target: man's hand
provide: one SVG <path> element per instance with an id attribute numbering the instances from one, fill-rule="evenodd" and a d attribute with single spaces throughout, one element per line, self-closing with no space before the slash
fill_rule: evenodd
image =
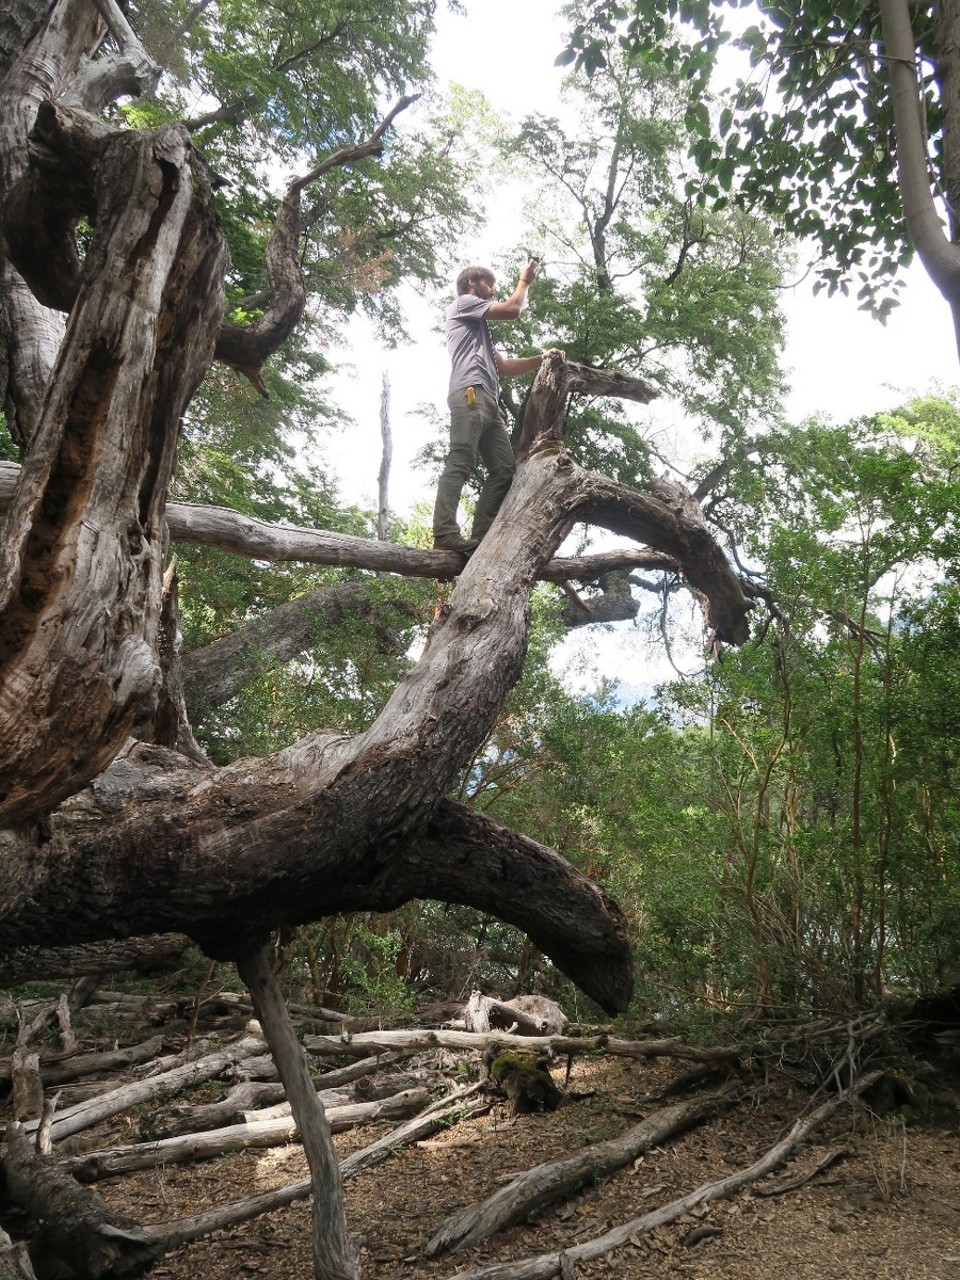
<path id="1" fill-rule="evenodd" d="M 486 319 L 491 320 L 513 320 L 519 317 L 525 305 L 528 286 L 533 282 L 537 275 L 539 267 L 539 261 L 535 258 L 531 257 L 520 273 L 517 285 L 512 295 L 503 301 L 491 302 L 486 313 Z"/>

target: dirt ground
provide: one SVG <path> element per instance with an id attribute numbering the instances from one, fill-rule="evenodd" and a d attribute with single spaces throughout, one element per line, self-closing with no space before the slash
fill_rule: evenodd
<path id="1" fill-rule="evenodd" d="M 515 1117 L 499 1102 L 484 1116 L 463 1122 L 347 1181 L 348 1216 L 367 1280 L 451 1276 L 572 1246 L 750 1164 L 785 1133 L 810 1098 L 785 1076 L 772 1077 L 732 1111 L 647 1154 L 622 1172 L 473 1249 L 425 1261 L 422 1247 L 450 1213 L 491 1193 L 518 1172 L 625 1131 L 662 1104 L 650 1101 L 681 1069 L 674 1063 L 594 1059 L 574 1062 L 567 1090 L 580 1095 L 550 1114 Z M 956 1123 L 906 1126 L 898 1114 L 882 1118 L 862 1108 L 846 1111 L 813 1136 L 794 1161 L 752 1188 L 633 1241 L 599 1260 L 576 1266 L 576 1276 L 677 1277 L 698 1280 L 945 1280 L 960 1276 L 960 1147 Z M 97 1185 L 111 1207 L 144 1221 L 167 1221 L 307 1176 L 299 1146 L 268 1151 L 250 1151 L 191 1168 L 181 1166 Z M 305 1202 L 199 1241 L 165 1258 L 152 1274 L 170 1280 L 225 1280 L 249 1274 L 267 1280 L 313 1280 L 308 1208 Z M 847 1153 L 802 1186 L 771 1195 L 757 1194 L 796 1180 L 837 1146 Z M 341 1152 L 356 1150 L 387 1130 L 385 1124 L 337 1136 Z"/>

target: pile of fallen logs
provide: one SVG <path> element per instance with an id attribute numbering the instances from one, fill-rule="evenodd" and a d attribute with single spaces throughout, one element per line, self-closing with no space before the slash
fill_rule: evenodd
<path id="1" fill-rule="evenodd" d="M 3 1214 L 15 1211 L 31 1224 L 36 1255 L 71 1256 L 91 1280 L 144 1269 L 175 1247 L 309 1196 L 309 1178 L 184 1219 L 146 1226 L 117 1216 L 94 1194 L 78 1186 L 143 1170 L 210 1159 L 253 1147 L 272 1147 L 298 1140 L 297 1128 L 263 1040 L 244 997 L 219 998 L 213 1032 L 194 1011 L 188 1020 L 191 1036 L 174 1050 L 162 1032 L 122 1049 L 83 1053 L 70 1019 L 92 990 L 77 991 L 23 1019 L 16 1052 L 0 1068 L 9 1086 Z M 454 1214 L 431 1236 L 426 1256 L 468 1247 L 630 1164 L 645 1152 L 757 1095 L 756 1071 L 736 1046 L 691 1046 L 676 1038 L 627 1039 L 608 1034 L 539 1034 L 542 1016 L 493 1001 L 486 1007 L 474 1001 L 473 1017 L 498 1019 L 511 1030 L 470 1031 L 453 1028 L 349 1031 L 317 1009 L 302 1010 L 305 1025 L 330 1027 L 326 1034 L 301 1034 L 301 1044 L 312 1061 L 339 1063 L 312 1077 L 332 1130 L 376 1123 L 378 1138 L 340 1161 L 343 1178 L 353 1177 L 392 1153 L 490 1109 L 498 1099 L 480 1066 L 494 1054 L 534 1054 L 562 1077 L 558 1097 L 569 1079 L 571 1062 L 585 1054 L 641 1059 L 669 1057 L 691 1065 L 681 1084 L 714 1084 L 681 1102 L 664 1097 L 643 1120 L 620 1135 L 519 1175 L 488 1198 Z M 877 1034 L 882 1015 L 846 1026 L 847 1051 L 834 1057 L 833 1088 L 756 1162 L 566 1251 L 471 1273 L 472 1279 L 569 1275 L 576 1259 L 586 1261 L 761 1178 L 782 1163 L 813 1130 L 875 1082 L 883 1072 L 859 1070 L 858 1049 Z M 96 1131 L 107 1122 L 144 1104 L 138 1141 L 105 1146 Z M 0 1233 L 0 1271 L 26 1277 L 35 1275 L 23 1251 Z M 60 1026 L 62 1050 L 42 1056 L 29 1043 L 39 1030 L 55 1022 Z M 136 1005 L 135 1016 L 149 1023 L 166 1015 L 174 1020 L 184 1011 L 148 1002 Z M 473 1065 L 471 1083 L 453 1083 L 450 1068 L 466 1056 Z M 222 1097 L 197 1101 L 193 1091 L 217 1080 Z M 126 998 L 101 996 L 99 1008 L 117 1010 Z"/>

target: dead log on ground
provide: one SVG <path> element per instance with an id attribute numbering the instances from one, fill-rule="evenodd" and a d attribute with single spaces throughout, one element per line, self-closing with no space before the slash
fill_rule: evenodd
<path id="1" fill-rule="evenodd" d="M 163 1250 L 157 1242 L 144 1238 L 138 1224 L 111 1212 L 98 1195 L 80 1187 L 52 1161 L 39 1156 L 19 1125 L 11 1124 L 7 1132 L 7 1151 L 5 1165 L 5 1201 L 22 1212 L 37 1229 L 30 1243 L 31 1257 L 42 1251 L 48 1267 L 52 1258 L 62 1263 L 62 1274 L 83 1276 L 85 1280 L 97 1280 L 108 1275 L 113 1280 L 142 1274 L 149 1270 Z"/>
<path id="2" fill-rule="evenodd" d="M 462 1120 L 490 1110 L 490 1100 L 471 1097 L 480 1086 L 473 1085 L 433 1104 L 420 1115 L 349 1156 L 340 1163 L 341 1177 L 345 1180 L 388 1158 L 396 1151 L 441 1130 L 446 1131 Z M 267 1192 L 220 1207 L 195 1217 L 164 1224 L 156 1224 L 142 1228 L 145 1237 L 162 1243 L 162 1251 L 166 1252 L 218 1230 L 227 1229 L 307 1198 L 311 1191 L 311 1179 L 307 1178 Z"/>
<path id="3" fill-rule="evenodd" d="M 732 1046 L 690 1046 L 676 1038 L 640 1041 L 628 1041 L 605 1035 L 581 1038 L 566 1036 L 518 1036 L 503 1032 L 479 1035 L 464 1031 L 423 1029 L 370 1032 L 339 1037 L 307 1036 L 303 1041 L 306 1052 L 321 1055 L 356 1055 L 393 1051 L 402 1048 L 414 1053 L 435 1048 L 480 1052 L 491 1046 L 528 1052 L 542 1050 L 559 1055 L 576 1055 L 601 1051 L 610 1055 L 637 1058 L 666 1056 L 681 1059 L 736 1066 L 741 1062 L 741 1050 Z"/>
<path id="4" fill-rule="evenodd" d="M 464 1010 L 465 1029 L 470 1032 L 484 1034 L 495 1029 L 533 1036 L 564 1034 L 570 1022 L 557 1003 L 542 996 L 519 996 L 508 1002 L 503 1002 L 474 990 Z"/>
<path id="5" fill-rule="evenodd" d="M 197 1133 L 233 1124 L 268 1118 L 265 1109 L 285 1103 L 285 1091 L 281 1082 L 244 1081 L 231 1088 L 226 1097 L 218 1102 L 205 1104 L 181 1104 L 171 1107 L 163 1114 L 151 1118 L 150 1132 L 153 1138 L 166 1138 Z M 422 1082 L 410 1073 L 391 1076 L 381 1084 L 364 1086 L 368 1083 L 365 1077 L 382 1067 L 382 1059 L 368 1058 L 356 1064 L 314 1079 L 314 1083 L 323 1106 L 329 1111 L 333 1106 L 346 1106 L 352 1101 L 370 1103 L 393 1097 L 405 1090 L 418 1087 Z M 352 1099 L 344 1088 L 335 1087 L 337 1079 L 344 1085 L 357 1080 Z M 335 1077 L 333 1088 L 328 1082 Z"/>
<path id="6" fill-rule="evenodd" d="M 51 1138 L 56 1143 L 93 1126 L 105 1119 L 122 1112 L 165 1091 L 175 1090 L 219 1074 L 225 1067 L 262 1048 L 264 1043 L 257 1037 L 247 1037 L 219 1051 L 147 1079 L 129 1083 L 99 1097 L 80 1104 L 62 1113 L 53 1123 Z M 33 1132 L 37 1127 L 35 1121 L 24 1125 L 25 1132 Z"/>
<path id="7" fill-rule="evenodd" d="M 736 1102 L 738 1094 L 729 1090 L 664 1108 L 616 1138 L 592 1145 L 567 1158 L 539 1165 L 517 1176 L 484 1200 L 468 1206 L 447 1218 L 425 1248 L 425 1256 L 432 1257 L 446 1251 L 467 1248 L 560 1200 L 568 1197 L 585 1185 L 602 1180 L 653 1147 L 715 1115 Z"/>
<path id="8" fill-rule="evenodd" d="M 163 1046 L 163 1038 L 158 1035 L 140 1044 L 121 1049 L 72 1055 L 68 1057 L 61 1056 L 45 1060 L 41 1057 L 40 1072 L 45 1087 L 62 1084 L 94 1073 L 110 1073 L 128 1066 L 148 1063 L 157 1057 Z M 0 1065 L 0 1079 L 3 1079 L 3 1067 Z"/>
<path id="9" fill-rule="evenodd" d="M 254 1120 L 258 1110 L 281 1103 L 286 1096 L 281 1082 L 245 1081 L 232 1087 L 226 1097 L 218 1102 L 206 1104 L 180 1104 L 150 1119 L 150 1134 L 152 1138 L 163 1139 L 194 1134 Z M 318 1092 L 325 1107 L 344 1105 L 350 1100 L 346 1091 L 331 1089 L 321 1091 L 317 1080 Z"/>
<path id="10" fill-rule="evenodd" d="M 17 1160 L 8 1190 L 8 1202 L 50 1222 L 43 1233 L 43 1245 L 55 1256 L 81 1263 L 86 1280 L 109 1276 L 113 1280 L 144 1273 L 158 1257 L 188 1242 L 307 1198 L 313 1186 L 310 1178 L 177 1222 L 141 1226 L 112 1214 L 92 1191 L 81 1189 L 58 1161 L 39 1158 L 24 1134 L 11 1125 L 11 1158 Z M 429 1106 L 419 1115 L 341 1161 L 341 1177 L 345 1179 L 385 1159 L 400 1148 L 489 1109 L 489 1100 L 472 1098 L 479 1086 L 473 1085 Z M 31 1275 L 12 1270 L 15 1280 L 34 1280 Z M 0 1240 L 0 1261 L 7 1262 Z"/>
<path id="11" fill-rule="evenodd" d="M 287 1115 L 233 1124 L 221 1129 L 93 1151 L 63 1159 L 60 1167 L 83 1183 L 151 1168 L 211 1159 L 246 1149 L 281 1146 L 296 1140 L 300 1134 L 293 1116 Z M 425 1089 L 407 1091 L 384 1101 L 333 1107 L 326 1111 L 326 1118 L 332 1132 L 342 1132 L 359 1124 L 405 1117 L 420 1111 L 430 1096 Z"/>
<path id="12" fill-rule="evenodd" d="M 730 1196 L 774 1170 L 814 1131 L 881 1077 L 883 1072 L 877 1071 L 861 1078 L 849 1089 L 834 1095 L 813 1111 L 797 1120 L 788 1134 L 751 1165 L 716 1182 L 705 1184 L 677 1200 L 612 1229 L 604 1235 L 561 1251 L 504 1264 L 498 1264 L 469 1272 L 457 1271 L 455 1280 L 549 1280 L 553 1277 L 573 1275 L 576 1264 L 592 1261 L 630 1242 L 631 1238 L 676 1220 L 701 1205 Z"/>

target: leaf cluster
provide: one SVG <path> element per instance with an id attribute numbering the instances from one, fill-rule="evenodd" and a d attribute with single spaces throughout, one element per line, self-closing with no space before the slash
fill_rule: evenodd
<path id="1" fill-rule="evenodd" d="M 764 0 L 752 7 L 757 20 L 746 26 L 737 3 L 636 0 L 632 3 L 585 4 L 563 57 L 594 74 L 604 63 L 606 44 L 612 36 L 634 56 L 663 58 L 689 81 L 699 102 L 686 118 L 692 134 L 690 156 L 706 180 L 689 184 L 698 201 L 734 199 L 743 207 L 761 212 L 795 236 L 812 238 L 821 246 L 817 286 L 846 293 L 855 281 L 861 305 L 883 319 L 896 302 L 896 271 L 911 260 L 913 249 L 906 233 L 896 173 L 892 113 L 877 6 L 854 1 L 829 6 L 819 0 Z M 933 5 L 910 7 L 918 49 L 917 76 L 931 152 L 941 189 L 950 194 L 958 180 L 945 170 L 942 82 L 938 84 Z M 734 48 L 748 69 L 712 94 L 719 80 L 728 78 Z M 725 10 L 734 15 L 731 26 L 725 23 Z"/>
<path id="2" fill-rule="evenodd" d="M 744 422 L 771 413 L 781 388 L 778 358 L 784 328 L 777 293 L 788 260 L 779 241 L 763 220 L 714 200 L 710 206 L 691 195 L 683 169 L 692 128 L 710 127 L 688 82 L 658 54 L 647 56 L 609 36 L 601 42 L 605 55 L 591 77 L 570 76 L 564 89 L 564 117 L 528 117 L 504 146 L 505 156 L 520 166 L 531 191 L 529 238 L 545 247 L 546 275 L 537 281 L 536 304 L 521 321 L 520 331 L 531 346 L 559 345 L 576 361 L 641 373 L 702 423 L 737 431 Z M 616 411 L 608 415 L 614 436 L 625 417 Z M 567 428 L 568 439 L 578 440 L 576 409 Z M 607 462 L 621 478 L 630 479 L 619 467 L 615 451 Z"/>

